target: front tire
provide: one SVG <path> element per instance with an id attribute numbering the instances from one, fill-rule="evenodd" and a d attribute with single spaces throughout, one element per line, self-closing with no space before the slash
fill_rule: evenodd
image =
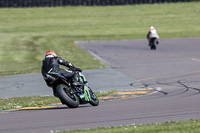
<path id="1" fill-rule="evenodd" d="M 69 87 L 67 85 L 63 84 L 60 84 L 56 86 L 56 92 L 57 96 L 63 104 L 65 104 L 70 108 L 76 108 L 78 107 L 80 102 L 79 101 L 78 97 L 74 94 L 70 94 Z"/>
<path id="2" fill-rule="evenodd" d="M 93 106 L 98 106 L 99 105 L 99 101 L 98 97 L 94 94 L 92 90 L 89 88 L 89 92 L 91 97 L 91 101 L 89 103 Z"/>

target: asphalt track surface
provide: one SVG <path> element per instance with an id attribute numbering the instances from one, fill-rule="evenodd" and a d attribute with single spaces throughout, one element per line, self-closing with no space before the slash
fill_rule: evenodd
<path id="1" fill-rule="evenodd" d="M 199 42 L 200 42 L 200 38 L 181 38 L 179 39 L 162 39 L 156 51 L 151 51 L 147 45 L 147 41 L 142 39 L 136 40 L 106 41 L 75 42 L 76 44 L 85 49 L 92 54 L 103 61 L 114 69 L 142 83 L 147 86 L 151 86 L 157 90 L 153 93 L 139 97 L 116 100 L 101 102 L 99 106 L 93 107 L 87 104 L 75 109 L 70 109 L 64 106 L 39 110 L 25 110 L 8 113 L 0 113 L 0 132 L 7 133 L 17 132 L 24 133 L 32 132 L 43 133 L 60 130 L 83 129 L 102 127 L 137 124 L 156 123 L 171 121 L 175 121 L 195 119 L 200 119 L 200 55 L 199 51 L 200 47 Z M 121 81 L 112 81 L 116 83 Z"/>
<path id="2" fill-rule="evenodd" d="M 11 75 L 7 76 L 0 76 L 0 98 L 20 97 L 25 96 L 38 96 L 52 95 L 52 89 L 48 87 L 43 79 L 41 73 L 34 73 L 32 74 Z M 121 91 L 124 90 L 140 88 L 144 88 L 145 87 L 142 83 L 138 82 L 134 79 L 114 69 L 110 68 L 105 68 L 103 69 L 98 69 L 84 70 L 83 72 L 86 77 L 88 81 L 89 86 L 93 89 L 94 92 L 106 91 L 113 90 Z M 119 82 L 112 82 L 114 81 L 121 81 Z"/>

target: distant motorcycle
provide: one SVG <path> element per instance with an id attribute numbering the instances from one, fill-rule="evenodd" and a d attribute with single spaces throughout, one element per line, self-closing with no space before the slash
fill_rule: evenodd
<path id="1" fill-rule="evenodd" d="M 157 46 L 155 46 L 159 44 L 159 42 L 157 38 L 151 38 L 151 39 L 149 43 L 150 49 L 152 50 L 156 50 Z"/>
<path id="2" fill-rule="evenodd" d="M 96 96 L 88 85 L 87 81 L 84 75 L 83 76 L 83 72 L 79 72 L 79 80 L 85 85 L 81 87 L 76 87 L 72 86 L 71 81 L 72 80 L 67 79 L 62 75 L 58 73 L 53 72 L 47 73 L 49 74 L 44 75 L 44 80 L 46 81 L 47 85 L 53 89 L 54 96 L 58 97 L 62 103 L 62 104 L 66 104 L 69 108 L 76 108 L 80 105 L 78 104 L 86 104 L 88 103 L 94 106 L 98 106 L 99 105 L 99 101 L 97 96 Z"/>

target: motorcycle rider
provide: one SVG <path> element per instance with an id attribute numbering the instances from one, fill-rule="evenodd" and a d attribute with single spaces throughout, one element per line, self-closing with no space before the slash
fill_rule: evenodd
<path id="1" fill-rule="evenodd" d="M 149 40 L 149 46 L 151 46 L 154 42 L 157 38 L 157 42 L 155 43 L 159 44 L 159 40 L 160 40 L 159 36 L 155 28 L 153 27 L 155 26 L 151 26 L 149 31 L 147 35 L 147 39 Z"/>
<path id="2" fill-rule="evenodd" d="M 43 60 L 42 70 L 40 71 L 42 71 L 42 75 L 45 77 L 46 74 L 52 72 L 60 73 L 62 75 L 68 79 L 72 79 L 72 85 L 75 86 L 83 86 L 83 84 L 79 82 L 79 72 L 83 72 L 82 71 L 80 68 L 76 68 L 73 64 L 67 61 L 66 61 L 60 57 L 58 56 L 57 55 L 54 51 L 47 51 L 45 55 L 45 58 Z M 59 65 L 62 65 L 67 67 L 71 69 L 70 70 L 66 70 L 59 67 Z"/>

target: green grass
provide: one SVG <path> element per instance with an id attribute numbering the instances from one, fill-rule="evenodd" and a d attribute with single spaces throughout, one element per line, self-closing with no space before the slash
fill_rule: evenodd
<path id="1" fill-rule="evenodd" d="M 200 120 L 192 120 L 188 121 L 172 122 L 167 122 L 163 123 L 153 124 L 137 125 L 133 124 L 128 126 L 122 126 L 116 127 L 104 128 L 100 127 L 96 129 L 82 130 L 76 130 L 66 131 L 56 132 L 59 133 L 124 133 L 122 132 L 129 133 L 199 133 L 200 131 Z"/>
<path id="2" fill-rule="evenodd" d="M 14 37 L 3 43 L 2 47 L 0 50 L 0 62 L 1 60 L 0 69 L 0 75 L 14 74 L 40 72 L 40 71 L 42 64 L 42 59 L 44 58 L 46 50 L 52 50 L 56 51 L 56 53 L 66 60 L 71 62 L 76 66 L 80 67 L 83 69 L 95 68 L 99 68 L 106 67 L 105 65 L 96 59 L 91 56 L 85 51 L 74 45 L 70 40 L 65 37 L 57 36 L 49 36 L 51 35 L 43 37 L 41 36 L 26 36 Z"/>
<path id="3" fill-rule="evenodd" d="M 145 38 L 149 28 L 152 25 L 156 27 L 161 38 L 182 37 L 196 37 L 200 35 L 200 2 L 192 2 L 188 3 L 184 3 L 148 4 L 144 5 L 112 6 L 100 6 L 84 7 L 80 6 L 74 7 L 66 6 L 68 7 L 60 7 L 52 8 L 48 7 L 40 8 L 0 8 L 0 75 L 27 73 L 35 73 L 40 72 L 41 62 L 47 50 L 53 50 L 58 53 L 58 55 L 71 62 L 78 67 L 85 69 L 108 67 L 99 61 L 90 56 L 87 52 L 74 45 L 72 42 L 82 40 L 109 40 L 124 39 Z"/>
<path id="4" fill-rule="evenodd" d="M 0 99 L 0 110 L 4 110 L 15 109 L 26 107 L 38 107 L 44 105 L 48 105 L 54 103 L 58 103 L 61 101 L 57 98 L 52 96 L 28 96 L 26 97 L 16 97 L 5 99 L 4 98 Z"/>
<path id="5" fill-rule="evenodd" d="M 60 102 L 59 98 L 52 96 L 28 96 L 24 97 L 20 97 L 6 98 L 8 99 L 1 98 L 0 101 L 0 112 L 1 110 L 16 109 L 26 107 L 37 107 L 45 105 L 53 104 L 57 103 L 61 103 Z M 97 97 L 101 97 L 106 96 L 112 94 L 116 92 L 115 90 L 111 91 L 107 91 L 99 92 L 95 92 L 95 93 Z"/>

